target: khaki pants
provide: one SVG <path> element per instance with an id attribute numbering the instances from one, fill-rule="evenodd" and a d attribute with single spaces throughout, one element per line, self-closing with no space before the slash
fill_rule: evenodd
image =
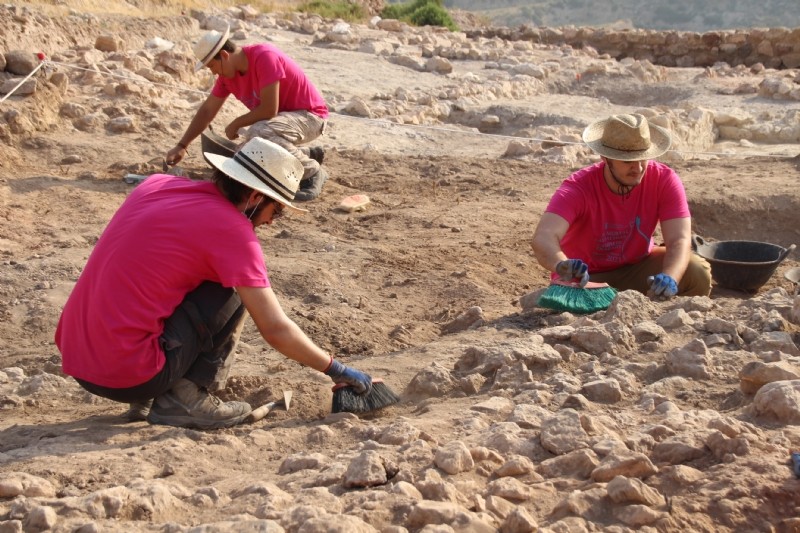
<path id="1" fill-rule="evenodd" d="M 316 139 L 324 133 L 327 121 L 308 111 L 293 111 L 291 112 L 282 112 L 271 119 L 257 122 L 250 126 L 244 134 L 244 143 L 255 137 L 261 137 L 282 146 L 299 160 L 304 168 L 303 180 L 319 172 L 319 163 L 309 157 L 307 153 L 298 148 L 298 145 L 306 144 Z"/>
<path id="2" fill-rule="evenodd" d="M 594 282 L 604 282 L 620 291 L 625 290 L 635 290 L 646 294 L 649 288 L 647 277 L 656 275 L 662 272 L 664 255 L 667 250 L 663 247 L 654 247 L 650 255 L 639 263 L 624 266 L 614 270 L 600 273 L 590 272 L 590 280 Z M 709 263 L 698 255 L 693 253 L 686 271 L 678 283 L 678 296 L 708 296 L 711 291 L 711 273 Z"/>

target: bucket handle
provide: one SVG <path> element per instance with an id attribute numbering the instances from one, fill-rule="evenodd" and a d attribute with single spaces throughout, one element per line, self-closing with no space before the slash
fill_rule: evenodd
<path id="1" fill-rule="evenodd" d="M 777 263 L 779 263 L 783 261 L 796 247 L 796 245 L 792 244 L 780 254 Z"/>
<path id="2" fill-rule="evenodd" d="M 691 243 L 693 251 L 697 251 L 701 246 L 706 244 L 705 239 L 699 235 L 693 233 Z"/>

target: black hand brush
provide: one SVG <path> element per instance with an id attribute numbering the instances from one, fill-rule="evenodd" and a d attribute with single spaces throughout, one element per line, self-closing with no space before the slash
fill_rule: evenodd
<path id="1" fill-rule="evenodd" d="M 396 394 L 380 379 L 374 379 L 370 391 L 364 394 L 358 394 L 353 387 L 345 383 L 337 383 L 333 388 L 332 413 L 347 412 L 357 414 L 367 413 L 375 411 L 400 402 L 400 397 Z"/>

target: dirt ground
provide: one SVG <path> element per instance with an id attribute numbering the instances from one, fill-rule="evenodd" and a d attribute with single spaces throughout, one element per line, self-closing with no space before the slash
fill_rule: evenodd
<path id="1" fill-rule="evenodd" d="M 222 396 L 261 404 L 291 389 L 295 397 L 289 412 L 278 411 L 255 425 L 204 433 L 121 421 L 125 406 L 86 395 L 60 372 L 60 357 L 52 338 L 59 313 L 105 224 L 134 186 L 121 180 L 126 173 L 146 174 L 160 170 L 160 157 L 177 141 L 199 101 L 196 95 L 168 89 L 128 96 L 108 96 L 102 75 L 91 84 L 64 68 L 71 80 L 65 95 L 43 83 L 33 96 L 11 98 L 0 106 L 1 113 L 18 113 L 34 125 L 0 146 L 0 370 L 21 368 L 29 388 L 13 388 L 12 371 L 0 386 L 0 531 L 35 530 L 31 517 L 36 504 L 57 510 L 51 529 L 91 531 L 188 531 L 191 526 L 249 519 L 277 520 L 288 531 L 370 531 L 362 526 L 309 525 L 275 510 L 274 500 L 257 500 L 259 484 L 276 483 L 300 505 L 323 508 L 332 515 L 358 517 L 379 531 L 470 531 L 411 520 L 410 505 L 381 508 L 380 498 L 338 484 L 335 468 L 285 472 L 284 462 L 295 455 L 337 457 L 392 447 L 385 428 L 413 426 L 429 448 L 477 435 L 466 414 L 476 402 L 493 397 L 492 391 L 421 396 L 410 385 L 421 371 L 436 362 L 450 370 L 468 346 L 502 345 L 558 323 L 549 310 L 523 311 L 519 298 L 546 285 L 549 274 L 534 261 L 529 240 L 551 193 L 568 174 L 588 161 L 567 165 L 503 156 L 510 139 L 440 124 L 428 129 L 350 117 L 334 109 L 329 132 L 320 140 L 331 177 L 320 198 L 305 205 L 310 212 L 258 230 L 271 280 L 284 309 L 313 340 L 345 362 L 382 378 L 405 398 L 400 404 L 363 419 L 330 416 L 330 384 L 325 377 L 289 361 L 266 345 L 250 322 L 244 331 L 231 381 Z M 690 466 L 747 494 L 750 478 L 762 482 L 762 492 L 739 497 L 723 491 L 700 490 L 695 508 L 685 498 L 688 487 L 660 482 L 659 489 L 674 498 L 671 515 L 644 528 L 710 531 L 798 531 L 786 520 L 800 515 L 800 481 L 791 480 L 784 447 L 800 444 L 799 433 L 788 425 L 751 419 L 734 370 L 692 383 L 673 398 L 684 410 L 711 411 L 756 425 L 764 442 L 773 442 L 766 468 L 756 453 L 735 458 L 738 472 L 725 471 L 723 460 L 705 455 Z M 689 157 L 670 163 L 684 180 L 693 215 L 693 231 L 711 240 L 758 240 L 786 247 L 800 243 L 800 146 L 783 145 L 776 156 L 772 146 L 753 146 L 716 157 Z M 403 87 L 435 88 L 445 77 L 411 71 L 369 55 L 311 46 L 311 36 L 273 28 L 268 36 L 297 59 L 329 99 L 338 103 Z M 558 531 L 605 530 L 620 522 L 605 512 L 567 512 L 556 504 L 573 491 L 595 490 L 592 480 L 562 476 L 541 501 L 522 504 L 541 525 Z M 611 102 L 598 95 L 549 92 L 539 98 L 507 104 L 534 114 L 571 117 L 570 127 L 578 133 L 588 121 L 635 106 L 635 102 Z M 78 131 L 58 111 L 68 101 L 113 112 L 145 109 L 138 130 L 122 133 Z M 121 511 L 89 513 L 77 503 L 116 487 L 133 488 L 140 479 L 164 481 L 174 502 L 163 503 L 151 494 L 150 507 L 121 504 Z M 756 296 L 716 287 L 711 295 L 716 316 L 745 321 L 762 304 L 741 308 Z M 785 105 L 697 85 L 690 98 L 723 108 Z M 97 28 L 130 29 L 129 49 L 138 49 L 149 32 L 166 39 L 184 27 L 102 19 Z M 61 35 L 50 32 L 48 56 L 93 43 L 96 34 L 83 28 L 70 37 L 65 23 Z M 21 472 L 49 481 L 55 491 L 19 497 L 7 486 Z M 800 263 L 796 250 L 779 267 L 758 295 L 780 287 L 786 300 L 795 287 L 783 274 Z M 616 411 L 647 425 L 647 418 L 636 410 L 640 394 L 632 392 L 621 404 L 597 406 L 594 416 L 611 416 Z M 482 327 L 446 335 L 441 328 L 477 305 L 485 319 Z M 630 362 L 661 361 L 669 350 L 692 337 L 683 334 L 649 352 L 630 353 Z M 197 180 L 210 174 L 195 142 L 181 168 Z M 479 491 L 491 477 L 472 470 L 453 481 L 463 495 Z M 348 213 L 337 208 L 342 198 L 360 192 L 372 200 L 364 211 Z M 221 127 L 241 109 L 230 101 L 215 124 Z M 481 432 L 504 420 L 484 417 Z M 219 525 L 219 531 L 244 531 L 241 525 Z M 615 80 L 609 79 L 599 94 L 613 93 Z M 798 344 L 798 325 L 785 323 Z M 477 513 L 482 507 L 471 500 L 463 506 Z M 580 526 L 563 515 L 584 517 Z M 530 452 L 534 464 L 546 457 Z"/>

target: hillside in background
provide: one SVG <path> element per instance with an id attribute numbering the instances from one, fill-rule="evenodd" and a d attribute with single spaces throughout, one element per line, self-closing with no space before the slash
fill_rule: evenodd
<path id="1" fill-rule="evenodd" d="M 759 27 L 800 27 L 800 11 L 797 0 L 717 0 L 710 2 L 703 0 L 674 0 L 667 2 L 660 0 L 619 0 L 600 2 L 593 0 L 444 0 L 447 8 L 467 10 L 485 16 L 493 25 L 514 26 L 525 24 L 554 27 L 569 25 L 584 26 L 605 26 L 670 30 L 681 30 L 702 32 L 712 30 Z"/>
<path id="2" fill-rule="evenodd" d="M 536 26 L 557 27 L 570 25 L 579 26 L 697 31 L 760 27 L 765 28 L 783 27 L 800 28 L 800 3 L 796 0 L 715 0 L 711 2 L 700 0 L 607 0 L 603 1 L 585 0 L 443 0 L 443 4 L 451 11 L 461 29 L 478 25 L 515 27 L 524 24 Z M 112 1 L 104 0 L 25 0 L 13 3 L 18 6 L 28 6 L 40 13 L 50 15 L 74 12 L 152 17 L 167 16 L 196 9 L 203 10 L 221 10 L 245 4 L 260 12 L 293 12 L 305 4 L 313 12 L 319 12 L 320 5 L 303 0 L 144 0 Z M 382 6 L 409 0 L 351 0 L 365 6 L 368 13 L 377 14 Z"/>

